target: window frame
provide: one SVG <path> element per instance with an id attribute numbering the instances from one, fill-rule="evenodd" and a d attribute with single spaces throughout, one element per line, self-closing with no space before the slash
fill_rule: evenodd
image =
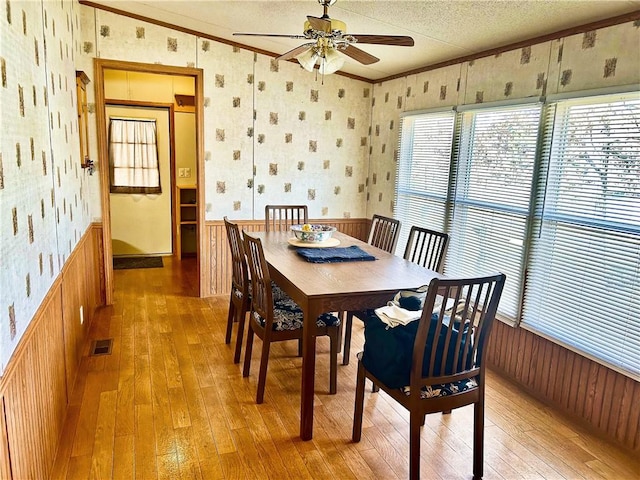
<path id="1" fill-rule="evenodd" d="M 435 225 L 435 218 L 425 222 L 419 214 L 412 215 L 411 219 L 421 219 L 412 223 L 422 227 L 445 231 L 449 225 L 452 213 L 451 194 L 452 176 L 454 172 L 451 166 L 451 157 L 455 148 L 456 133 L 459 119 L 454 108 L 446 108 L 415 112 L 411 112 L 402 116 L 400 120 L 397 170 L 396 174 L 395 197 L 394 207 L 397 211 L 398 207 L 411 202 L 412 198 L 426 198 L 442 205 L 442 211 L 436 212 L 433 216 L 442 218 L 442 225 Z M 435 128 L 450 128 L 450 135 L 444 141 L 440 148 L 448 150 L 449 156 L 447 178 L 446 185 L 443 192 L 435 192 L 427 193 L 412 189 L 410 185 L 403 184 L 404 174 L 399 170 L 407 163 L 412 164 L 414 148 L 415 121 L 426 116 L 437 119 L 438 123 L 448 119 L 452 122 L 450 126 L 436 125 Z M 400 232 L 395 254 L 403 255 L 409 233 L 409 229 L 403 228 Z M 411 140 L 403 139 L 402 133 L 411 130 Z M 400 196 L 408 197 L 402 202 L 397 201 Z M 425 162 L 425 168 L 433 165 L 433 162 Z M 416 172 L 412 170 L 408 175 Z M 406 218 L 403 223 L 407 223 Z"/>
<path id="2" fill-rule="evenodd" d="M 608 95 L 613 94 L 623 96 L 628 93 L 630 98 L 640 98 L 640 85 L 631 85 L 616 90 L 606 89 L 595 91 L 575 92 L 571 94 L 539 99 L 541 107 L 537 131 L 536 148 L 525 222 L 518 292 L 518 305 L 515 318 L 508 318 L 503 315 L 497 316 L 500 320 L 515 327 L 522 327 L 592 359 L 627 376 L 639 379 L 640 374 L 632 369 L 610 361 L 609 357 L 594 355 L 587 350 L 588 342 L 577 346 L 568 344 L 561 338 L 538 331 L 526 317 L 527 290 L 530 279 L 529 272 L 532 262 L 536 261 L 537 231 L 542 221 L 541 212 L 544 211 L 549 179 L 549 164 L 558 128 L 556 116 L 559 102 L 572 98 L 581 99 L 577 102 L 597 104 Z M 447 197 L 447 215 L 442 230 L 452 235 L 452 223 L 457 207 L 455 197 L 461 181 L 460 156 L 464 154 L 465 126 L 463 119 L 466 112 L 488 109 L 532 104 L 531 99 L 522 99 L 513 101 L 489 104 L 452 107 L 455 117 L 455 129 L 449 166 L 449 187 Z M 403 174 L 401 170 L 407 163 L 406 157 L 407 131 L 402 128 L 402 122 L 405 118 L 418 117 L 426 118 L 439 113 L 443 109 L 435 109 L 416 112 L 406 112 L 402 115 L 399 133 L 399 152 L 396 181 L 395 216 L 406 224 L 417 224 L 413 218 L 407 218 L 397 208 L 402 205 L 398 197 L 406 193 L 399 185 Z M 600 226 L 606 226 L 615 231 L 616 227 L 615 222 L 600 222 Z M 401 237 L 396 253 L 402 254 L 404 247 Z M 616 234 L 621 235 L 629 233 L 623 228 Z M 449 263 L 445 261 L 445 275 Z M 449 255 L 454 254 L 450 244 Z M 586 221 L 582 218 L 577 220 Z"/>
<path id="3" fill-rule="evenodd" d="M 158 148 L 157 123 L 156 119 L 142 118 L 116 117 L 110 117 L 108 125 L 108 139 L 107 143 L 109 160 L 110 178 L 109 186 L 110 188 L 110 193 L 135 194 L 162 194 L 160 170 L 160 161 Z M 114 121 L 119 122 L 127 122 L 136 123 L 141 125 L 148 124 L 153 124 L 154 152 L 153 151 L 155 166 L 153 167 L 137 164 L 127 167 L 122 167 L 134 172 L 138 171 L 143 172 L 147 170 L 153 170 L 157 178 L 157 185 L 115 185 L 115 171 L 116 169 L 113 150 L 114 143 L 112 126 Z M 122 142 L 132 146 L 133 149 L 140 148 L 144 150 L 146 145 L 152 145 L 145 142 L 136 142 L 134 137 L 134 141 Z"/>
<path id="4" fill-rule="evenodd" d="M 598 264 L 587 273 L 571 272 L 579 278 L 582 290 L 595 291 L 599 276 L 594 270 L 612 268 L 605 263 L 611 259 L 606 247 L 619 243 L 621 247 L 627 239 L 632 241 L 630 250 L 634 252 L 633 241 L 640 242 L 640 224 L 635 227 L 620 222 L 597 219 L 597 213 L 583 214 L 582 208 L 572 206 L 568 209 L 560 191 L 567 176 L 573 178 L 570 173 L 554 170 L 561 159 L 570 158 L 573 147 L 569 148 L 566 131 L 572 129 L 569 108 L 583 106 L 600 109 L 602 105 L 613 104 L 617 101 L 640 101 L 640 91 L 615 93 L 608 92 L 584 97 L 552 99 L 546 103 L 545 129 L 550 133 L 544 138 L 543 161 L 537 180 L 541 186 L 536 191 L 535 219 L 532 223 L 532 249 L 527 265 L 527 282 L 530 286 L 523 299 L 525 307 L 520 326 L 632 378 L 640 379 L 640 369 L 625 357 L 625 352 L 639 352 L 632 356 L 640 366 L 640 326 L 634 327 L 633 319 L 622 316 L 611 322 L 611 313 L 598 308 L 618 294 L 619 276 L 608 281 L 600 278 L 601 283 L 606 286 L 602 298 L 591 295 L 571 308 L 571 300 L 563 300 L 556 287 L 551 296 L 545 296 L 544 307 L 540 297 L 546 286 L 536 279 L 539 275 L 560 279 L 570 277 L 568 265 L 595 262 L 588 256 L 580 257 L 580 253 L 566 254 L 567 242 L 575 246 L 570 250 L 590 249 L 585 242 L 574 242 L 577 237 L 589 238 L 589 243 L 603 250 L 603 255 Z M 630 269 L 624 275 L 634 278 L 638 283 L 640 259 L 635 262 L 615 260 L 615 267 L 627 265 Z M 543 264 L 540 255 L 549 248 L 550 236 L 554 237 L 552 249 L 559 252 L 553 259 L 554 269 Z M 572 204 L 589 198 L 592 192 L 584 193 L 586 181 L 577 184 L 578 190 L 571 199 Z M 554 315 L 544 311 L 549 309 L 549 304 L 564 312 L 558 325 L 544 320 Z M 576 322 L 574 337 L 567 333 L 571 311 L 576 318 L 583 318 L 586 322 L 578 327 Z M 623 337 L 631 339 L 632 348 L 618 343 L 615 336 L 622 336 L 620 330 L 625 333 Z M 597 322 L 599 326 L 592 335 L 583 332 L 592 328 L 590 322 Z M 632 283 L 629 304 L 635 306 L 634 288 Z M 627 250 L 616 248 L 614 257 Z M 585 309 L 584 305 L 589 305 L 584 316 L 580 312 Z M 610 112 L 609 117 L 617 117 L 616 113 Z M 597 157 L 601 152 L 590 150 Z M 564 232 L 573 231 L 570 237 Z M 626 307 L 621 310 L 631 312 Z"/>

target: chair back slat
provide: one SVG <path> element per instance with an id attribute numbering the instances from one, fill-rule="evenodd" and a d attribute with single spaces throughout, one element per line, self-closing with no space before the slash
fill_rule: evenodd
<path id="1" fill-rule="evenodd" d="M 226 230 L 231 253 L 232 267 L 232 288 L 238 290 L 243 296 L 248 294 L 249 282 L 247 265 L 245 257 L 242 235 L 237 224 L 230 222 L 225 215 L 224 220 Z"/>
<path id="2" fill-rule="evenodd" d="M 420 265 L 426 268 L 442 273 L 443 262 L 448 244 L 449 238 L 448 234 L 412 225 L 405 250 L 404 258 L 409 261 Z"/>
<path id="3" fill-rule="evenodd" d="M 411 390 L 427 385 L 442 384 L 472 378 L 484 371 L 483 356 L 506 278 L 504 274 L 497 274 L 492 276 L 460 279 L 435 279 L 430 283 L 414 345 L 411 375 Z"/>
<path id="4" fill-rule="evenodd" d="M 271 331 L 273 320 L 273 296 L 271 280 L 268 265 L 265 258 L 261 240 L 245 234 L 244 239 L 245 250 L 250 273 L 252 288 L 252 310 L 265 319 L 265 330 Z"/>
<path id="5" fill-rule="evenodd" d="M 290 229 L 291 225 L 302 224 L 308 223 L 308 209 L 306 205 L 265 205 L 265 227 L 266 231 L 286 231 Z"/>
<path id="6" fill-rule="evenodd" d="M 373 215 L 367 243 L 390 253 L 394 253 L 395 249 L 397 243 L 401 225 L 399 220 L 375 214 Z"/>

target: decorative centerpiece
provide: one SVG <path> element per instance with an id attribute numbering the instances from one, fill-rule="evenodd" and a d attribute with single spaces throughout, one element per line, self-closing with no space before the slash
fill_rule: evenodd
<path id="1" fill-rule="evenodd" d="M 302 225 L 292 225 L 291 228 L 297 240 L 301 242 L 310 243 L 320 243 L 329 240 L 337 229 L 334 227 L 326 225 L 310 224 L 306 224 Z"/>

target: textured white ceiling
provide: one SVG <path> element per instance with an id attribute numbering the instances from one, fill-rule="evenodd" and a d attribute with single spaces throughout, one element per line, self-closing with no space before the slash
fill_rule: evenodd
<path id="1" fill-rule="evenodd" d="M 347 57 L 342 71 L 374 80 L 543 35 L 640 10 L 640 0 L 440 0 L 418 1 L 374 1 L 340 0 L 328 9 L 330 17 L 346 22 L 349 33 L 366 34 L 409 35 L 415 39 L 415 47 L 359 45 L 365 51 L 380 58 L 380 62 L 365 67 Z M 231 36 L 235 32 L 301 34 L 306 15 L 322 17 L 323 7 L 315 0 L 281 1 L 241 1 L 103 0 L 91 2 L 186 28 L 277 54 L 281 54 L 301 44 L 301 40 L 282 38 Z"/>

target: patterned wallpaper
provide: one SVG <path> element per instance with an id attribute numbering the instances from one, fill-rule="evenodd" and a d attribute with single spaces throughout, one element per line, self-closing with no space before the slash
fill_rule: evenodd
<path id="1" fill-rule="evenodd" d="M 83 12 L 83 53 L 88 59 L 98 55 L 102 58 L 202 68 L 204 72 L 205 215 L 207 220 L 219 220 L 225 215 L 235 219 L 264 218 L 264 205 L 271 203 L 307 203 L 311 218 L 362 217 L 366 214 L 365 182 L 368 171 L 368 138 L 372 86 L 368 83 L 331 76 L 316 79 L 292 62 L 275 62 L 272 58 L 211 41 L 87 7 L 81 7 Z"/>
<path id="2" fill-rule="evenodd" d="M 264 204 L 281 202 L 309 204 L 311 218 L 362 217 L 378 213 L 392 216 L 399 117 L 404 111 L 525 97 L 640 82 L 638 43 L 640 23 L 632 22 L 373 85 L 335 75 L 319 79 L 290 62 L 276 63 L 269 57 L 77 4 L 77 0 L 5 0 L 0 8 L 0 103 L 3 113 L 0 117 L 0 367 L 2 371 L 41 301 L 91 220 L 100 219 L 99 175 L 88 176 L 79 166 L 74 70 L 83 70 L 92 78 L 94 57 L 202 68 L 204 72 L 205 119 L 204 130 L 206 219 L 213 220 L 227 216 L 238 219 L 263 218 Z M 89 84 L 90 154 L 97 160 L 93 84 Z"/>
<path id="3" fill-rule="evenodd" d="M 293 63 L 285 62 L 279 64 L 266 56 L 258 56 L 255 66 L 257 87 L 255 107 L 256 114 L 254 151 L 255 177 L 254 194 L 255 218 L 264 218 L 264 205 L 271 203 L 308 204 L 310 218 L 362 218 L 365 214 L 365 184 L 368 171 L 368 136 L 370 120 L 371 85 L 357 81 L 344 82 L 344 78 L 333 75 L 326 76 L 323 82 Z"/>
<path id="4" fill-rule="evenodd" d="M 77 53 L 75 40 L 78 32 L 78 4 L 72 1 L 44 2 L 6 0 L 0 8 L 1 35 L 0 50 L 1 84 L 0 91 L 0 234 L 0 375 L 35 312 L 75 246 L 89 225 L 89 208 L 85 196 L 87 175 L 80 167 L 80 160 L 76 106 L 74 57 Z"/>
<path id="5" fill-rule="evenodd" d="M 370 182 L 367 214 L 380 213 L 391 215 L 395 184 L 395 168 L 397 156 L 397 130 L 391 148 L 382 151 L 388 139 L 375 135 L 379 126 L 380 132 L 389 131 L 391 125 L 397 125 L 402 112 L 533 97 L 625 85 L 640 84 L 640 21 L 634 21 L 531 46 L 374 85 L 374 105 L 372 109 L 372 148 Z"/>

